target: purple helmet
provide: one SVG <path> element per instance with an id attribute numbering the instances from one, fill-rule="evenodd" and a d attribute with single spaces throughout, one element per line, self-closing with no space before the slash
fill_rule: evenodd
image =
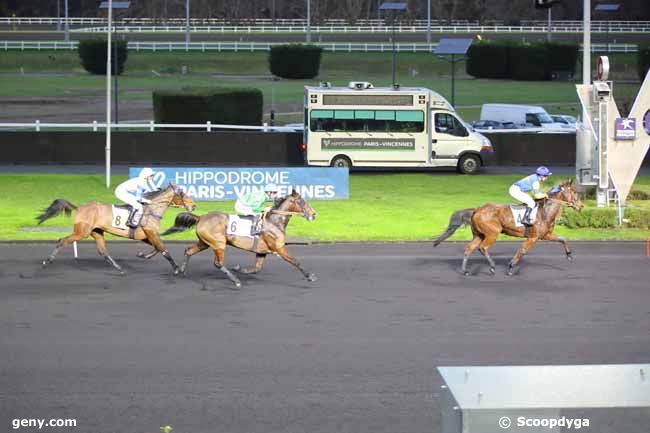
<path id="1" fill-rule="evenodd" d="M 535 173 L 538 175 L 543 176 L 548 176 L 552 175 L 552 174 L 549 169 L 545 166 L 541 166 L 537 168 Z"/>

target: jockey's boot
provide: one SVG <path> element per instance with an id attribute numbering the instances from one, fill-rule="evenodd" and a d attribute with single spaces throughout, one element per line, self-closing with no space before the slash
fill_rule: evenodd
<path id="1" fill-rule="evenodd" d="M 257 236 L 261 234 L 262 224 L 263 223 L 262 219 L 260 215 L 256 215 L 254 221 L 251 232 L 251 236 Z"/>
<path id="2" fill-rule="evenodd" d="M 531 217 L 531 213 L 533 209 L 534 208 L 528 207 L 527 207 L 523 216 L 522 220 L 522 224 L 523 224 L 526 226 L 531 226 L 534 224 L 533 223 L 530 218 Z"/>
<path id="3" fill-rule="evenodd" d="M 131 208 L 127 221 L 126 225 L 131 228 L 135 229 L 138 227 L 140 220 L 140 216 L 138 210 L 135 208 Z"/>

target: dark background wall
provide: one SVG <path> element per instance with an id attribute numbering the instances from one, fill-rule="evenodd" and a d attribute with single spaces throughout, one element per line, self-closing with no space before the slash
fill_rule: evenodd
<path id="1" fill-rule="evenodd" d="M 303 155 L 300 149 L 302 133 L 227 132 L 183 131 L 159 131 L 155 132 L 116 132 L 112 134 L 112 162 L 116 164 L 140 164 L 255 165 L 281 165 L 298 166 L 303 165 Z M 0 163 L 30 164 L 100 164 L 104 162 L 105 136 L 104 132 L 0 132 Z M 485 133 L 494 145 L 495 151 L 488 165 L 534 165 L 541 164 L 574 166 L 575 160 L 576 134 L 500 133 Z M 650 165 L 650 157 L 646 156 L 645 165 Z"/>
<path id="2" fill-rule="evenodd" d="M 303 157 L 299 147 L 302 142 L 302 133 L 229 132 L 181 131 L 160 131 L 158 132 L 115 132 L 111 134 L 111 161 L 116 164 L 145 163 L 170 164 L 236 164 L 240 163 L 253 164 L 303 165 Z M 0 163 L 38 163 L 47 164 L 102 163 L 105 159 L 105 146 L 106 140 L 104 132 L 0 132 Z"/>

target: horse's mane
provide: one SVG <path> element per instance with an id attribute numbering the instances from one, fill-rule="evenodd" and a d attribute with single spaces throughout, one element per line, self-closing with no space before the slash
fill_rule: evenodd
<path id="1" fill-rule="evenodd" d="M 168 185 L 167 187 L 163 189 L 159 189 L 152 191 L 146 192 L 143 197 L 149 200 L 153 200 L 169 190 L 171 187 L 171 185 Z"/>
<path id="2" fill-rule="evenodd" d="M 274 205 L 273 203 L 272 209 L 279 209 L 282 204 L 287 200 L 294 196 L 291 194 L 289 194 L 283 197 L 279 197 L 274 200 Z"/>

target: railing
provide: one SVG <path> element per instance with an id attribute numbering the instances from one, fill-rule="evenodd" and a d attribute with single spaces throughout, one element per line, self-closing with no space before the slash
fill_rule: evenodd
<path id="1" fill-rule="evenodd" d="M 242 52 L 269 51 L 271 47 L 283 43 L 249 42 L 192 42 L 188 44 L 184 42 L 166 42 L 128 41 L 128 49 L 134 51 L 151 51 L 155 52 L 166 51 L 229 51 Z M 0 50 L 75 50 L 78 46 L 78 41 L 6 41 L 0 41 Z M 326 51 L 331 52 L 392 52 L 392 43 L 316 43 Z M 592 43 L 591 51 L 595 53 L 636 53 L 639 47 L 635 44 L 612 44 Z M 396 52 L 432 52 L 437 47 L 437 43 L 428 44 L 424 43 L 396 43 Z"/>
<path id="2" fill-rule="evenodd" d="M 190 18 L 190 25 L 225 26 L 236 26 L 240 27 L 255 26 L 306 26 L 306 19 L 294 19 L 246 18 L 229 20 L 221 18 Z M 65 22 L 65 17 L 0 17 L 0 25 L 54 25 Z M 185 25 L 185 18 L 180 17 L 160 18 L 125 18 L 114 19 L 115 23 L 126 25 L 137 25 L 150 26 L 163 24 L 168 25 Z M 348 27 L 362 26 L 369 27 L 386 25 L 386 19 L 359 19 L 352 22 L 345 19 L 326 19 L 313 25 L 327 26 Z M 593 27 L 621 28 L 625 27 L 634 28 L 645 28 L 650 27 L 650 21 L 593 20 L 591 23 Z M 477 27 L 482 25 L 499 26 L 504 26 L 504 22 L 500 20 L 488 20 L 483 22 L 467 20 L 434 20 L 429 21 L 432 26 L 472 26 Z M 69 17 L 68 22 L 72 25 L 106 25 L 106 18 L 98 17 Z M 561 27 L 582 27 L 582 20 L 555 20 L 552 24 Z M 417 20 L 398 21 L 399 25 L 408 26 L 427 27 L 427 19 L 415 19 Z M 546 25 L 546 20 L 522 20 L 519 25 L 537 27 Z"/>
<path id="3" fill-rule="evenodd" d="M 295 128 L 283 126 L 270 126 L 266 123 L 260 126 L 213 124 L 209 121 L 205 123 L 197 124 L 161 124 L 150 121 L 147 123 L 111 123 L 110 128 L 116 130 L 122 129 L 129 130 L 140 130 L 152 132 L 157 130 L 172 129 L 189 129 L 196 130 L 200 129 L 209 132 L 220 129 L 233 130 L 249 130 L 267 132 L 296 132 Z M 106 123 L 94 121 L 90 123 L 46 123 L 37 121 L 30 123 L 0 123 L 0 130 L 22 130 L 20 131 L 32 130 L 40 133 L 43 129 L 54 130 L 89 130 L 95 132 L 106 129 Z"/>

